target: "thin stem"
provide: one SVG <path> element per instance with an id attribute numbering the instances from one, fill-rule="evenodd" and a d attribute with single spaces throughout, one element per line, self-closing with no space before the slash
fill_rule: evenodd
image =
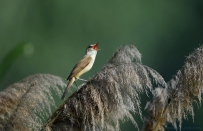
<path id="1" fill-rule="evenodd" d="M 169 104 L 170 103 L 167 103 L 164 109 L 159 117 L 157 122 L 152 131 L 156 131 L 161 119 L 163 116 L 164 115 L 165 115 L 167 108 Z"/>

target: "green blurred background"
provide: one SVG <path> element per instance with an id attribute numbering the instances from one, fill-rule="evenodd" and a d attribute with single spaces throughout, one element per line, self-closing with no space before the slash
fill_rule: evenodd
<path id="1" fill-rule="evenodd" d="M 134 44 L 142 54 L 142 63 L 158 71 L 164 78 L 167 81 L 180 69 L 184 62 L 185 57 L 196 48 L 203 43 L 203 0 L 180 0 L 156 1 L 116 0 L 106 1 L 108 0 L 88 0 L 84 1 L 76 0 L 72 1 L 68 0 L 26 0 L 12 1 L 0 0 L 0 61 L 2 61 L 11 50 L 20 43 L 25 42 L 29 42 L 26 46 L 24 54 L 19 57 L 12 63 L 0 82 L 2 90 L 13 83 L 18 81 L 30 75 L 37 73 L 48 73 L 66 78 L 73 67 L 83 56 L 86 48 L 89 44 L 100 42 L 99 48 L 101 49 L 98 54 L 94 65 L 91 71 L 85 74 L 82 78 L 88 79 L 101 69 L 101 68 L 121 45 L 130 44 Z M 201 127 L 197 129 L 203 130 L 202 122 L 203 120 L 202 108 L 195 110 L 195 123 L 192 122 L 192 119 L 189 115 L 189 121 L 184 121 L 182 130 L 185 130 L 184 127 L 188 128 Z M 132 131 L 137 130 L 130 122 L 126 122 L 121 125 L 122 131 Z M 146 102 L 152 98 L 143 98 L 142 103 L 143 113 Z M 139 123 L 140 128 L 142 123 L 137 115 L 135 118 Z M 166 130 L 175 130 L 170 128 Z"/>

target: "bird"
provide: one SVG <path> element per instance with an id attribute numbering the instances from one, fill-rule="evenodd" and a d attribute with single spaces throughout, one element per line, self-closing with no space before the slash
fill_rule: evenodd
<path id="1" fill-rule="evenodd" d="M 76 87 L 77 85 L 75 81 L 78 79 L 83 81 L 87 81 L 88 80 L 81 79 L 80 76 L 85 73 L 91 69 L 94 63 L 97 53 L 97 52 L 99 49 L 97 48 L 99 43 L 98 41 L 98 43 L 91 45 L 90 45 L 86 48 L 86 52 L 84 56 L 74 67 L 69 75 L 67 79 L 68 81 L 68 83 L 64 92 L 61 98 L 61 100 L 63 100 L 68 92 L 69 89 L 72 84 L 75 83 Z"/>

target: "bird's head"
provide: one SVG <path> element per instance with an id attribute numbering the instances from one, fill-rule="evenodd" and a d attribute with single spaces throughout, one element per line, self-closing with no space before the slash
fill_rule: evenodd
<path id="1" fill-rule="evenodd" d="M 98 41 L 98 43 L 91 45 L 88 46 L 86 50 L 87 55 L 88 54 L 97 53 L 98 50 L 101 50 L 97 48 L 99 43 Z"/>

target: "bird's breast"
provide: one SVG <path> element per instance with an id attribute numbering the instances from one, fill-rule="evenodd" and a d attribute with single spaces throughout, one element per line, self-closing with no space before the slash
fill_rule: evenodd
<path id="1" fill-rule="evenodd" d="M 86 67 L 86 68 L 83 69 L 86 71 L 88 71 L 92 68 L 94 61 L 93 59 Z"/>

